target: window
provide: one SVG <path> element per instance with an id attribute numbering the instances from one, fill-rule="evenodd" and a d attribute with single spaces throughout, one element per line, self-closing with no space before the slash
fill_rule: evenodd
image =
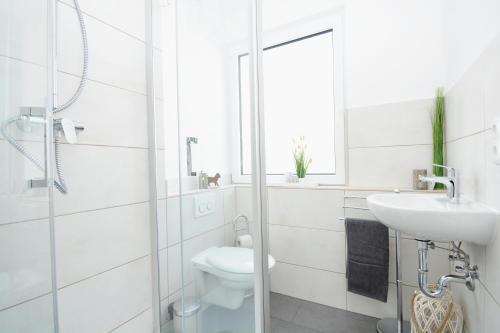
<path id="1" fill-rule="evenodd" d="M 321 180 L 336 182 L 344 182 L 343 139 L 339 148 L 335 140 L 343 136 L 343 112 L 335 97 L 335 72 L 333 32 L 331 29 L 281 43 L 265 48 L 263 53 L 264 65 L 264 101 L 266 144 L 266 166 L 268 175 L 282 175 L 288 172 L 294 172 L 294 162 L 292 152 L 294 139 L 304 135 L 308 153 L 313 160 L 307 174 L 311 176 L 323 176 Z M 249 55 L 243 54 L 238 57 L 240 112 L 240 175 L 247 175 L 251 173 L 250 115 L 248 90 Z M 331 178 L 343 174 L 337 180 Z M 341 118 L 335 113 L 342 113 Z M 331 176 L 327 180 L 325 176 Z"/>

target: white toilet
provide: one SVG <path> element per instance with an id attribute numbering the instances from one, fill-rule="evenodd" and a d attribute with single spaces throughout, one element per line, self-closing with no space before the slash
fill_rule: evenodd
<path id="1" fill-rule="evenodd" d="M 211 247 L 196 255 L 192 260 L 195 285 L 197 295 L 205 303 L 218 305 L 233 310 L 238 309 L 243 303 L 245 297 L 253 294 L 254 280 L 254 276 L 253 249 L 234 247 Z M 271 255 L 268 256 L 269 268 L 270 272 L 275 265 L 275 260 Z"/>

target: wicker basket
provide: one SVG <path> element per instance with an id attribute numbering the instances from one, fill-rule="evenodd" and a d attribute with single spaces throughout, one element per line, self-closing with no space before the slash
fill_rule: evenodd
<path id="1" fill-rule="evenodd" d="M 451 294 L 447 289 L 442 298 L 431 298 L 426 296 L 420 291 L 415 291 L 412 300 L 411 329 L 411 333 L 462 333 L 463 327 L 463 314 L 460 306 L 454 302 Z"/>

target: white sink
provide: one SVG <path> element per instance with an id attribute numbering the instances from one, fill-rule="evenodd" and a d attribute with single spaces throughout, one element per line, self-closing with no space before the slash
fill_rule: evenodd
<path id="1" fill-rule="evenodd" d="M 370 210 L 380 222 L 391 228 L 410 235 L 422 240 L 447 241 L 462 241 L 471 242 L 482 245 L 487 245 L 493 232 L 497 213 L 489 207 L 462 197 L 460 203 L 450 203 L 445 194 L 410 194 L 388 193 L 386 194 L 377 194 L 368 196 L 367 201 Z"/>

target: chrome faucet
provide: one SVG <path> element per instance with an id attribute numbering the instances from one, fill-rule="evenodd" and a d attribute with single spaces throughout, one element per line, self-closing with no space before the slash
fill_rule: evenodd
<path id="1" fill-rule="evenodd" d="M 454 168 L 442 165 L 433 164 L 433 166 L 442 168 L 446 170 L 446 176 L 435 176 L 427 177 L 421 175 L 418 180 L 429 183 L 432 187 L 436 183 L 444 184 L 447 190 L 447 196 L 451 203 L 458 203 L 459 201 L 458 173 L 458 171 Z"/>

